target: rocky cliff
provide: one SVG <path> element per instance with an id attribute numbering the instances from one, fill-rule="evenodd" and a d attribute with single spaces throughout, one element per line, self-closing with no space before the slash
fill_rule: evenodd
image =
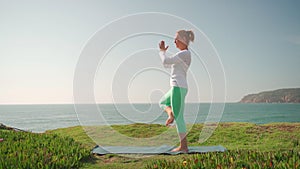
<path id="1" fill-rule="evenodd" d="M 250 94 L 243 97 L 240 102 L 243 103 L 300 103 L 300 88 L 292 88 L 288 89 L 280 89 L 272 91 L 267 91 L 261 92 L 257 94 Z"/>

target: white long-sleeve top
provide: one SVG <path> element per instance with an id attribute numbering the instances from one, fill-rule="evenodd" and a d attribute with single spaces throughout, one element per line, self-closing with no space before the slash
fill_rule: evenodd
<path id="1" fill-rule="evenodd" d="M 166 55 L 165 51 L 160 51 L 159 54 L 161 58 L 162 62 L 165 67 L 171 67 L 171 73 L 170 82 L 170 86 L 175 86 L 179 87 L 188 88 L 187 79 L 187 72 L 189 67 L 191 63 L 191 54 L 189 50 L 183 50 L 176 53 L 176 54 L 170 57 L 166 56 Z"/>

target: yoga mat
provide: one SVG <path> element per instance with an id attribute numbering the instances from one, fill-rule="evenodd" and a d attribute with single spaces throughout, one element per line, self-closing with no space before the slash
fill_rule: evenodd
<path id="1" fill-rule="evenodd" d="M 109 154 L 165 154 L 174 155 L 183 153 L 181 152 L 171 152 L 172 149 L 176 147 L 173 146 L 163 145 L 161 146 L 149 146 L 145 147 L 139 146 L 97 146 L 93 148 L 92 153 L 100 155 Z M 189 146 L 189 154 L 197 153 L 216 152 L 223 152 L 227 149 L 220 145 L 217 146 Z"/>

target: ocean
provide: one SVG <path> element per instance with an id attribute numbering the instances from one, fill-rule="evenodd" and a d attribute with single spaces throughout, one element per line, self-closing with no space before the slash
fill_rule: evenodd
<path id="1" fill-rule="evenodd" d="M 157 104 L 109 104 L 87 105 L 59 104 L 50 104 L 48 105 L 0 105 L 0 123 L 13 127 L 34 132 L 42 132 L 49 130 L 80 125 L 105 125 L 120 124 L 143 123 L 147 123 L 164 124 L 167 117 L 166 113 L 162 112 L 162 111 Z M 279 104 L 245 103 L 228 103 L 224 104 L 218 103 L 188 103 L 185 107 L 185 113 L 184 115 L 186 123 L 192 124 L 197 123 L 212 122 L 247 122 L 259 124 L 278 122 L 300 122 L 300 104 Z"/>

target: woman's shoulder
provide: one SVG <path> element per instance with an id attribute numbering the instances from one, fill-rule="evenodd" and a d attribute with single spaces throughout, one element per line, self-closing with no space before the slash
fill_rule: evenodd
<path id="1" fill-rule="evenodd" d="M 186 55 L 190 55 L 191 54 L 189 50 L 182 50 L 176 53 L 178 56 Z"/>

